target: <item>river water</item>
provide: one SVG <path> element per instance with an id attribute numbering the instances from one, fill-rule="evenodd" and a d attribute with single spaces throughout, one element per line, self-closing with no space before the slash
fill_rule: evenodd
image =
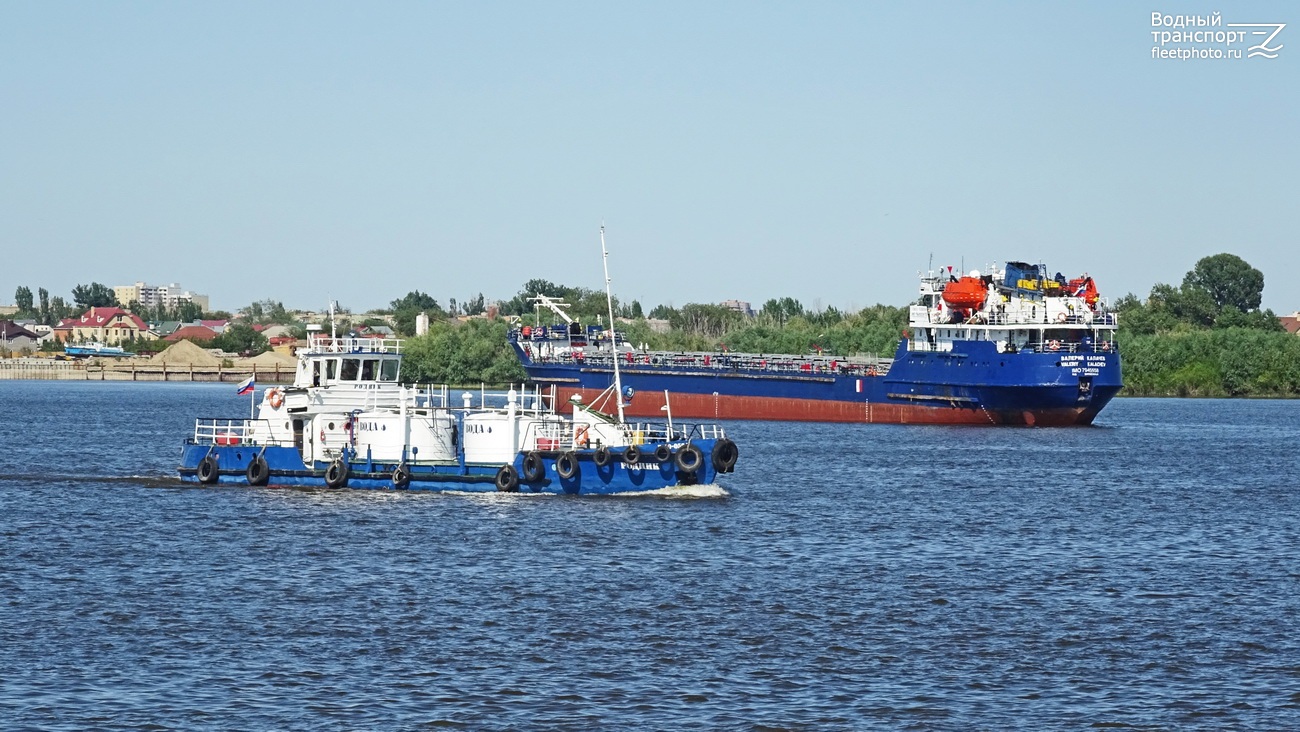
<path id="1" fill-rule="evenodd" d="M 742 453 L 724 498 L 591 498 L 190 487 L 172 479 L 182 440 L 198 416 L 239 416 L 249 405 L 230 385 L 0 381 L 5 411 L 0 427 L 0 726 L 6 729 L 302 729 L 861 729 L 1300 728 L 1300 402 L 1120 399 L 1089 428 L 982 428 L 734 422 L 727 426 Z"/>

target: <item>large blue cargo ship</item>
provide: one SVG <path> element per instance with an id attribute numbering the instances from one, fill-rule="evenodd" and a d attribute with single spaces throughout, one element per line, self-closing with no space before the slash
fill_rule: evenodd
<path id="1" fill-rule="evenodd" d="M 1088 425 L 1122 387 L 1120 356 L 1115 341 L 1116 317 L 1099 295 L 1092 277 L 1049 276 L 1044 265 L 1011 262 L 984 272 L 931 271 L 921 278 L 920 298 L 909 310 L 909 324 L 892 357 L 661 352 L 637 349 L 614 330 L 580 325 L 544 296 L 538 302 L 557 312 L 565 322 L 551 326 L 522 326 L 511 331 L 510 339 L 531 381 L 556 390 L 561 401 L 577 395 L 590 401 L 612 385 L 616 358 L 625 395 L 635 394 L 623 407 L 629 416 L 658 416 L 665 412 L 683 418 L 750 419 L 879 423 Z"/>

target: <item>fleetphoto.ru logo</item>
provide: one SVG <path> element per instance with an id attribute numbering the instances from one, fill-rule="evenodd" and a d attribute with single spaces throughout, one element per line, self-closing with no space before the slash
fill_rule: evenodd
<path id="1" fill-rule="evenodd" d="M 1197 60 L 1204 59 L 1221 59 L 1234 60 L 1254 58 L 1275 59 L 1283 45 L 1278 39 L 1286 23 L 1224 23 L 1219 11 L 1208 16 L 1186 15 L 1172 15 L 1153 12 L 1151 16 L 1152 40 L 1151 58 L 1156 59 Z"/>

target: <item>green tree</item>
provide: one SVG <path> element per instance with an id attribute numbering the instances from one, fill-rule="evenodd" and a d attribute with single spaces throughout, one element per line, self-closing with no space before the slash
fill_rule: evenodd
<path id="1" fill-rule="evenodd" d="M 33 313 L 33 295 L 31 289 L 25 286 L 19 286 L 16 291 L 15 296 L 15 303 L 20 313 L 29 314 Z"/>
<path id="2" fill-rule="evenodd" d="M 431 324 L 430 330 L 426 335 L 407 339 L 403 346 L 404 357 L 402 379 L 406 382 L 475 385 L 482 383 L 497 385 L 523 382 L 525 374 L 506 338 L 507 326 L 503 321 L 471 320 L 463 323 L 442 320 Z"/>
<path id="3" fill-rule="evenodd" d="M 49 317 L 47 324 L 54 325 L 64 318 L 67 318 L 75 312 L 74 306 L 70 305 L 61 296 L 54 296 L 50 299 L 49 308 Z"/>
<path id="4" fill-rule="evenodd" d="M 693 303 L 683 306 L 670 321 L 670 325 L 676 330 L 681 330 L 690 334 L 712 339 L 720 338 L 742 320 L 743 316 L 733 310 L 718 305 Z"/>
<path id="5" fill-rule="evenodd" d="M 111 288 L 97 282 L 93 282 L 88 285 L 79 284 L 72 289 L 73 302 L 83 309 L 91 307 L 112 307 L 118 304 L 114 293 Z"/>
<path id="6" fill-rule="evenodd" d="M 42 324 L 51 325 L 56 324 L 51 318 L 50 298 L 48 291 L 44 288 L 38 288 L 39 308 L 38 318 Z"/>
<path id="7" fill-rule="evenodd" d="M 428 313 L 431 318 L 438 318 L 444 316 L 444 311 L 432 296 L 417 290 L 408 293 L 400 299 L 392 301 L 390 305 L 393 318 L 393 326 L 397 333 L 407 336 L 415 335 L 415 322 L 418 315 L 422 312 Z"/>
<path id="8" fill-rule="evenodd" d="M 660 304 L 655 306 L 650 312 L 648 317 L 652 319 L 663 320 L 667 320 L 671 321 L 677 312 L 671 305 Z"/>
<path id="9" fill-rule="evenodd" d="M 484 313 L 486 309 L 486 303 L 484 295 L 480 292 L 476 296 L 462 302 L 461 307 L 462 313 L 466 315 L 478 315 Z"/>
<path id="10" fill-rule="evenodd" d="M 176 307 L 174 312 L 175 320 L 183 322 L 191 322 L 195 320 L 201 319 L 203 313 L 201 307 L 195 303 L 187 301 L 181 301 Z"/>
<path id="11" fill-rule="evenodd" d="M 266 338 L 249 324 L 243 323 L 228 324 L 224 331 L 212 341 L 213 345 L 227 352 L 251 355 L 255 355 L 268 350 L 269 346 Z"/>
<path id="12" fill-rule="evenodd" d="M 1263 274 L 1240 257 L 1226 252 L 1202 258 L 1186 275 L 1183 282 L 1184 290 L 1189 288 L 1206 293 L 1220 310 L 1231 305 L 1244 313 L 1258 309 L 1262 300 L 1264 281 Z"/>

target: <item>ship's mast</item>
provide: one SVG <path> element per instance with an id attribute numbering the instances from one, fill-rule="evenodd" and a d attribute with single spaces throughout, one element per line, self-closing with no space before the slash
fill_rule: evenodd
<path id="1" fill-rule="evenodd" d="M 607 304 L 610 324 L 609 329 L 613 359 L 615 397 L 618 408 L 618 420 L 621 425 L 624 421 L 624 409 L 616 337 L 614 328 L 615 324 L 612 307 L 611 282 L 608 269 L 608 255 L 605 243 L 605 229 L 603 224 L 600 229 L 600 234 L 607 298 Z"/>

